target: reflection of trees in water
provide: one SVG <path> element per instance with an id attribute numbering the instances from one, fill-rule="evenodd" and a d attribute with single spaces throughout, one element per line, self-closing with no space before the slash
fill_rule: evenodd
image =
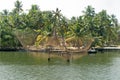
<path id="1" fill-rule="evenodd" d="M 41 56 L 32 56 L 35 55 L 39 55 L 37 54 L 30 53 L 26 52 L 28 53 L 24 52 L 11 52 L 5 53 L 7 52 L 3 52 L 1 53 L 0 54 L 0 62 L 4 64 L 15 64 L 28 65 L 35 65 L 47 63 L 47 58 L 43 57 L 43 55 Z M 40 55 L 41 55 L 41 54 L 40 53 Z"/>
<path id="2" fill-rule="evenodd" d="M 24 65 L 22 64 L 27 65 L 37 65 L 44 64 L 48 64 L 47 57 L 48 59 L 48 54 L 44 53 L 34 53 L 18 52 L 1 52 L 0 55 L 0 64 L 17 64 Z M 113 65 L 113 63 L 116 58 L 120 58 L 120 54 L 116 52 L 117 53 L 113 52 L 109 52 L 109 53 L 106 52 L 102 54 L 100 53 L 99 53 L 95 55 L 75 54 L 71 57 L 71 63 L 73 64 L 77 64 L 81 66 L 96 66 L 109 65 L 107 66 Z M 66 63 L 66 58 L 62 56 L 58 55 L 56 53 L 51 55 L 51 59 L 50 63 L 52 64 L 56 64 L 57 61 L 57 64 Z"/>
<path id="3" fill-rule="evenodd" d="M 97 53 L 95 56 L 94 54 L 90 55 L 84 56 L 73 61 L 74 62 L 77 64 L 84 65 L 101 65 L 112 64 L 113 59 L 117 57 L 120 57 L 120 55 L 118 53 L 114 52 L 107 52 L 103 53 Z"/>

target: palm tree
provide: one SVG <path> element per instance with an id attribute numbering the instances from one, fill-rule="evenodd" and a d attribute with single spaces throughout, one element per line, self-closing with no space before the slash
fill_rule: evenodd
<path id="1" fill-rule="evenodd" d="M 60 42 L 61 40 L 60 44 L 61 43 L 62 48 L 63 46 L 65 50 L 66 48 L 67 50 L 65 42 L 66 35 L 68 28 L 68 19 L 65 17 L 60 13 L 62 11 L 60 10 L 57 8 L 56 7 L 56 11 L 53 11 L 53 16 L 54 14 L 53 18 L 53 22 L 54 20 L 53 25 L 53 36 L 57 36 L 56 37 L 60 36 L 61 38 Z"/>
<path id="2" fill-rule="evenodd" d="M 18 0 L 15 2 L 15 7 L 14 12 L 18 14 L 22 12 L 23 11 L 22 7 L 23 5 L 21 4 L 23 3 Z"/>
<path id="3" fill-rule="evenodd" d="M 86 8 L 84 12 L 83 10 L 84 16 L 83 14 L 84 18 L 84 22 L 86 25 L 85 26 L 94 38 L 95 34 L 95 32 L 94 34 L 95 28 L 94 21 L 93 20 L 96 14 L 95 15 L 95 11 L 93 7 L 91 6 L 87 6 L 87 8 Z"/>
<path id="4" fill-rule="evenodd" d="M 93 7 L 89 5 L 85 8 L 87 9 L 84 11 L 83 12 L 86 17 L 94 17 L 95 13 L 95 11 Z"/>
<path id="5" fill-rule="evenodd" d="M 79 18 L 73 20 L 74 22 L 73 22 L 73 24 L 71 24 L 71 26 L 69 27 L 68 35 L 70 36 L 66 40 L 69 43 L 70 40 L 70 43 L 72 43 L 72 46 L 74 46 L 74 47 L 78 47 L 78 49 L 80 49 L 80 47 L 82 47 L 85 40 L 90 35 L 88 33 L 84 23 L 84 19 L 83 16 L 81 16 Z M 74 20 L 76 20 L 74 21 Z M 75 22 L 76 21 L 76 22 Z"/>
<path id="6" fill-rule="evenodd" d="M 97 34 L 96 38 L 97 36 L 102 39 L 101 40 L 100 42 L 102 47 L 104 44 L 106 44 L 110 45 L 111 41 L 111 40 L 115 38 L 116 40 L 116 32 L 115 28 L 116 30 L 115 25 L 117 24 L 115 19 L 112 18 L 113 16 L 108 15 L 106 11 L 107 10 L 103 10 L 97 14 L 96 15 L 94 19 L 95 24 L 96 28 L 96 34 Z"/>
<path id="7" fill-rule="evenodd" d="M 2 14 L 5 16 L 8 16 L 9 13 L 8 10 L 5 9 L 5 11 L 4 9 Z"/>
<path id="8" fill-rule="evenodd" d="M 16 39 L 15 38 L 14 34 L 12 32 L 12 27 L 8 24 L 10 24 L 10 15 L 8 11 L 9 10 L 3 10 L 2 15 L 1 13 L 2 18 L 0 22 L 1 22 L 1 35 L 0 33 L 1 37 L 1 41 L 2 45 L 0 46 L 7 47 L 16 47 L 15 44 Z"/>
<path id="9" fill-rule="evenodd" d="M 55 12 L 54 10 L 53 12 L 53 36 L 57 36 L 57 31 L 56 31 L 59 26 L 59 22 L 61 17 L 61 13 L 60 15 L 61 9 L 60 11 L 57 7 Z"/>
<path id="10" fill-rule="evenodd" d="M 10 14 L 10 15 L 12 19 L 11 18 L 12 21 L 11 26 L 18 28 L 21 28 L 22 21 L 20 20 L 22 19 L 21 16 L 20 16 L 23 10 L 22 7 L 23 5 L 21 4 L 23 3 L 18 0 L 14 3 L 15 8 L 13 10 Z"/>
<path id="11" fill-rule="evenodd" d="M 40 11 L 39 6 L 37 5 L 32 5 L 30 10 L 28 11 L 31 12 L 36 12 Z"/>
<path id="12" fill-rule="evenodd" d="M 111 18 L 112 23 L 111 24 L 116 27 L 118 26 L 118 21 L 115 15 L 113 14 L 112 13 Z"/>
<path id="13" fill-rule="evenodd" d="M 30 28 L 35 29 L 35 30 L 40 29 L 44 27 L 44 23 L 42 13 L 40 10 L 38 5 L 32 5 L 30 10 L 29 11 L 28 16 L 27 14 L 28 19 L 28 23 L 30 24 L 28 24 Z"/>

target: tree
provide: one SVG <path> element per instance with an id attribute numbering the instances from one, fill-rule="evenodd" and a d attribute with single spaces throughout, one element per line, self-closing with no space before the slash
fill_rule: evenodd
<path id="1" fill-rule="evenodd" d="M 113 21 L 112 16 L 108 15 L 106 11 L 107 10 L 103 10 L 97 14 L 96 15 L 94 19 L 94 21 L 95 23 L 97 36 L 102 40 L 98 42 L 100 42 L 102 46 L 106 45 L 110 45 L 111 44 L 111 40 L 114 39 L 116 39 L 116 34 L 117 30 L 116 32 L 115 28 L 116 30 L 115 25 L 116 24 L 118 23 L 114 22 L 114 19 Z"/>
<path id="2" fill-rule="evenodd" d="M 93 20 L 96 14 L 94 8 L 93 7 L 89 5 L 90 6 L 86 6 L 88 7 L 84 10 L 86 11 L 83 11 L 84 15 L 83 13 L 85 26 L 87 28 L 90 34 L 94 37 L 95 37 L 95 33 L 94 32 L 96 28 L 95 24 L 94 26 L 94 21 Z"/>
<path id="3" fill-rule="evenodd" d="M 13 33 L 12 32 L 12 28 L 9 24 L 9 22 L 10 16 L 8 11 L 7 10 L 3 10 L 3 11 L 1 15 L 2 16 L 1 23 L 1 35 L 0 33 L 1 38 L 0 36 L 1 40 L 0 38 L 1 43 L 1 47 L 16 47 L 16 39 Z"/>
<path id="4" fill-rule="evenodd" d="M 62 43 L 62 46 L 66 47 L 66 42 L 70 43 L 71 46 L 79 47 L 77 48 L 80 49 L 80 47 L 86 45 L 87 39 L 88 41 L 90 37 L 91 38 L 95 39 L 94 46 L 98 45 L 102 46 L 107 45 L 111 45 L 116 42 L 117 38 L 118 31 L 119 29 L 118 25 L 118 21 L 115 15 L 108 15 L 107 11 L 105 10 L 103 10 L 97 13 L 95 13 L 95 9 L 91 6 L 87 6 L 83 12 L 83 15 L 82 15 L 78 17 L 72 17 L 71 19 L 67 19 L 61 12 L 57 7 L 55 11 L 41 11 L 38 5 L 32 5 L 30 10 L 28 10 L 28 13 L 25 13 L 22 8 L 22 6 L 23 6 L 21 1 L 17 0 L 14 5 L 15 7 L 12 12 L 9 12 L 7 9 L 3 10 L 3 12 L 0 12 L 0 37 L 0 42 L 2 42 L 0 45 L 0 46 L 7 47 L 5 46 L 11 47 L 16 45 L 17 46 L 21 45 L 17 39 L 16 34 L 20 32 L 21 38 L 22 38 L 26 39 L 26 43 L 30 42 L 30 45 L 33 45 L 34 41 L 36 44 L 36 41 L 38 45 L 42 43 L 45 44 L 47 41 L 48 37 L 52 37 L 54 39 L 59 40 L 61 46 Z"/>
<path id="5" fill-rule="evenodd" d="M 40 29 L 44 26 L 44 22 L 42 17 L 42 13 L 37 5 L 32 5 L 30 11 L 29 9 L 28 18 L 28 26 L 32 29 L 36 29 L 34 30 Z"/>
<path id="6" fill-rule="evenodd" d="M 86 28 L 84 23 L 84 19 L 83 16 L 78 17 L 77 19 L 73 18 L 71 18 L 75 20 L 72 20 L 73 22 L 72 21 L 73 25 L 72 23 L 70 27 L 69 25 L 69 33 L 68 31 L 69 36 L 66 40 L 69 44 L 69 40 L 71 44 L 72 42 L 72 46 L 78 47 L 79 50 L 81 46 L 82 48 L 84 41 L 85 43 L 85 40 L 89 35 Z"/>
<path id="7" fill-rule="evenodd" d="M 15 2 L 15 10 L 14 8 L 13 12 L 19 15 L 23 10 L 22 7 L 23 5 L 21 4 L 23 3 L 18 0 Z"/>

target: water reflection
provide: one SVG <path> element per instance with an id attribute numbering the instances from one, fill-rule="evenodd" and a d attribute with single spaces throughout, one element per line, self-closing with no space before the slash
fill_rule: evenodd
<path id="1" fill-rule="evenodd" d="M 119 80 L 120 78 L 119 76 L 120 72 L 120 54 L 118 53 L 108 53 L 93 55 L 89 55 L 78 57 L 78 55 L 74 56 L 70 64 L 66 62 L 65 58 L 53 55 L 52 58 L 51 62 L 48 63 L 47 59 L 48 57 L 48 55 L 44 53 L 29 53 L 17 52 L 7 53 L 1 52 L 0 55 L 0 79 L 3 80 Z"/>
<path id="2" fill-rule="evenodd" d="M 47 64 L 54 64 L 54 65 L 58 63 L 59 64 L 66 64 L 67 63 L 66 60 L 67 60 L 66 55 L 62 56 L 56 54 L 52 54 L 50 55 L 51 59 L 52 60 L 48 63 L 48 54 L 47 53 L 43 53 L 29 52 L 23 52 L 25 53 L 21 52 L 1 52 L 0 55 L 0 60 L 3 64 L 4 61 L 4 64 L 17 64 L 21 65 L 19 64 L 24 65 L 34 65 Z M 75 59 L 77 59 L 81 57 L 86 55 L 87 54 L 83 55 L 84 54 L 80 55 L 76 54 L 78 55 L 73 55 L 70 57 L 71 61 Z"/>

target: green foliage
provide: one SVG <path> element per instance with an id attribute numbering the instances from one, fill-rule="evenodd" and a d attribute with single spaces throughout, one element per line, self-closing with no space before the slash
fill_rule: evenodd
<path id="1" fill-rule="evenodd" d="M 32 36 L 37 39 L 39 36 L 39 35 L 47 37 L 48 36 L 57 36 L 62 37 L 63 40 L 67 38 L 73 38 L 77 40 L 75 41 L 83 41 L 87 38 L 93 38 L 95 41 L 93 45 L 96 46 L 112 45 L 116 44 L 115 41 L 117 41 L 118 35 L 118 30 L 119 30 L 117 18 L 116 19 L 115 15 L 108 15 L 106 10 L 103 10 L 98 13 L 95 13 L 95 9 L 91 6 L 87 6 L 83 12 L 83 15 L 82 15 L 78 17 L 72 17 L 70 20 L 61 14 L 61 9 L 60 11 L 57 7 L 56 11 L 41 11 L 38 5 L 32 5 L 30 10 L 28 10 L 28 13 L 25 13 L 22 8 L 23 4 L 18 0 L 15 3 L 15 8 L 10 12 L 7 11 L 9 10 L 3 10 L 3 12 L 0 12 L 0 37 L 0 47 L 17 47 L 21 44 L 16 36 L 15 32 L 19 30 L 21 31 L 21 35 L 23 33 L 29 33 L 23 35 L 27 37 L 33 38 L 28 35 L 29 34 L 33 34 L 38 35 L 38 37 L 33 35 Z M 37 43 L 37 45 L 41 44 L 40 43 L 40 41 L 45 40 L 40 37 L 40 39 Z M 36 41 L 35 39 L 31 39 L 32 44 L 36 43 L 35 41 Z"/>

